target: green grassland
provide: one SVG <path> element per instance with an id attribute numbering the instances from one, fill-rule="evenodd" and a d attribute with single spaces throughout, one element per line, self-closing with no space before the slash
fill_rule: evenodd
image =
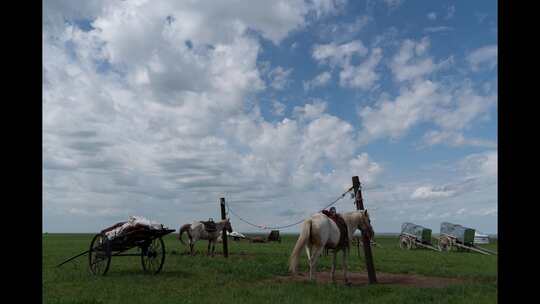
<path id="1" fill-rule="evenodd" d="M 92 276 L 87 269 L 87 255 L 59 268 L 54 266 L 71 256 L 88 249 L 93 234 L 44 234 L 43 239 L 43 303 L 164 303 L 296 303 L 493 303 L 497 302 L 497 257 L 465 252 L 441 253 L 425 249 L 403 250 L 399 248 L 397 237 L 376 237 L 380 246 L 373 249 L 375 267 L 378 272 L 416 274 L 429 276 L 463 278 L 463 283 L 441 288 L 421 288 L 380 284 L 348 287 L 342 284 L 327 284 L 308 282 L 284 282 L 276 280 L 276 276 L 288 276 L 287 260 L 298 236 L 292 235 L 282 235 L 282 243 L 251 244 L 246 241 L 229 241 L 230 258 L 226 259 L 219 254 L 212 258 L 205 255 L 207 242 L 199 241 L 195 249 L 200 253 L 193 257 L 181 254 L 187 250 L 177 239 L 177 234 L 164 237 L 167 252 L 166 259 L 162 272 L 156 275 L 143 274 L 139 257 L 113 257 L 109 271 L 105 277 Z M 365 268 L 363 257 L 357 255 L 354 249 L 349 260 L 349 271 L 364 272 Z M 321 257 L 318 271 L 329 271 L 331 263 L 330 257 Z M 304 253 L 301 260 L 300 272 L 308 270 Z M 342 276 L 340 254 L 336 275 Z M 485 247 L 497 251 L 497 243 L 493 242 Z M 215 248 L 217 253 L 221 253 L 221 244 Z"/>

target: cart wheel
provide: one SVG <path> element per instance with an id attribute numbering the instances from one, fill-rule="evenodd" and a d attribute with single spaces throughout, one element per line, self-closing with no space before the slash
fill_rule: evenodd
<path id="1" fill-rule="evenodd" d="M 400 238 L 400 247 L 401 249 L 405 249 L 410 250 L 412 247 L 412 242 L 407 237 L 403 236 L 401 237 Z"/>
<path id="2" fill-rule="evenodd" d="M 109 269 L 111 258 L 110 242 L 105 236 L 101 234 L 97 234 L 93 239 L 90 245 L 89 254 L 89 269 L 92 274 L 97 275 L 105 275 Z"/>
<path id="3" fill-rule="evenodd" d="M 446 237 L 442 237 L 439 239 L 438 246 L 439 250 L 442 251 L 450 251 L 451 247 L 450 240 Z"/>
<path id="4" fill-rule="evenodd" d="M 163 241 L 161 237 L 152 240 L 146 247 L 142 247 L 141 254 L 141 261 L 143 269 L 146 273 L 156 274 L 160 272 L 164 263 L 165 257 L 165 246 Z"/>
<path id="5" fill-rule="evenodd" d="M 399 242 L 399 246 L 401 249 L 405 249 L 406 245 L 406 241 L 405 237 L 401 236 L 400 235 Z"/>

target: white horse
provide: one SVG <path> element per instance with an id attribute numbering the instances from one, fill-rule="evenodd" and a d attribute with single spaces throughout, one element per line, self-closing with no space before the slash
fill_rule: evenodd
<path id="1" fill-rule="evenodd" d="M 230 234 L 233 230 L 228 218 L 215 223 L 217 228 L 215 232 L 210 232 L 206 231 L 205 226 L 201 221 L 195 221 L 190 224 L 186 224 L 181 227 L 178 238 L 182 244 L 187 245 L 182 238 L 182 233 L 187 232 L 189 239 L 190 252 L 192 256 L 194 253 L 194 244 L 200 239 L 209 241 L 208 246 L 208 254 L 214 256 L 215 244 L 221 232 L 224 227 Z"/>
<path id="2" fill-rule="evenodd" d="M 317 261 L 325 246 L 332 248 L 337 247 L 340 239 L 340 230 L 334 221 L 324 214 L 320 213 L 316 213 L 308 219 L 304 221 L 302 230 L 290 257 L 289 264 L 289 268 L 293 275 L 297 274 L 298 260 L 302 250 L 305 246 L 308 259 L 309 269 L 309 280 L 312 280 Z M 347 225 L 349 245 L 353 235 L 356 229 L 360 229 L 367 238 L 372 239 L 374 235 L 367 210 L 362 211 L 354 211 L 340 214 Z M 335 282 L 336 257 L 337 251 L 341 250 L 343 253 L 343 267 L 345 283 L 349 284 L 347 272 L 347 265 L 348 247 L 343 248 L 338 248 L 333 250 L 333 258 L 331 272 L 332 281 Z"/>

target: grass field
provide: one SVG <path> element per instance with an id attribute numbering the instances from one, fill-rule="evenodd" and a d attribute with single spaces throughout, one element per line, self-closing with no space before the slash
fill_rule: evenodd
<path id="1" fill-rule="evenodd" d="M 113 257 L 109 271 L 105 277 L 92 276 L 87 269 L 87 256 L 82 257 L 59 268 L 55 268 L 56 264 L 80 252 L 87 250 L 93 235 L 81 234 L 45 234 L 43 238 L 43 303 L 206 303 L 296 303 L 497 303 L 497 257 L 465 252 L 440 253 L 422 249 L 407 251 L 399 249 L 397 237 L 377 237 L 377 242 L 382 246 L 373 248 L 375 268 L 379 272 L 416 274 L 429 276 L 461 278 L 464 282 L 442 288 L 422 288 L 388 285 L 377 285 L 348 287 L 341 284 L 321 284 L 309 282 L 284 282 L 276 280 L 276 276 L 287 276 L 287 260 L 297 237 L 296 235 L 282 235 L 282 243 L 251 244 L 245 241 L 229 243 L 230 258 L 226 259 L 219 255 L 211 258 L 199 253 L 205 252 L 207 243 L 201 241 L 196 246 L 199 254 L 194 257 L 178 254 L 187 250 L 176 238 L 176 234 L 165 237 L 167 255 L 163 270 L 160 274 L 152 276 L 143 274 L 139 257 Z M 355 250 L 350 250 L 349 271 L 360 272 L 366 271 L 363 259 L 358 257 Z M 331 263 L 330 257 L 321 257 L 318 271 L 329 271 Z M 300 272 L 308 269 L 304 253 L 301 260 Z M 342 276 L 340 259 L 338 255 L 337 276 Z M 498 250 L 495 242 L 484 248 Z M 221 244 L 215 251 L 221 253 Z"/>

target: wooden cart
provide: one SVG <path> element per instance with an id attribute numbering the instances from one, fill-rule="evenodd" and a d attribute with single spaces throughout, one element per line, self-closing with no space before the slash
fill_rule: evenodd
<path id="1" fill-rule="evenodd" d="M 423 241 L 420 239 L 415 235 L 407 233 L 401 233 L 400 238 L 400 248 L 409 250 L 415 248 L 424 248 L 433 250 L 438 251 L 440 251 L 440 249 L 434 246 L 431 242 Z"/>
<path id="2" fill-rule="evenodd" d="M 487 255 L 492 254 L 496 255 L 497 253 L 493 251 L 477 246 L 474 243 L 475 229 L 470 228 L 462 226 L 458 224 L 454 224 L 446 222 L 442 222 L 441 225 L 439 240 L 438 244 L 441 251 L 449 251 L 453 249 L 460 251 L 472 251 Z"/>
<path id="3" fill-rule="evenodd" d="M 497 255 L 497 252 L 492 251 L 485 248 L 480 247 L 476 245 L 472 242 L 466 243 L 460 241 L 456 236 L 442 233 L 439 237 L 439 242 L 438 246 L 441 251 L 449 251 L 453 249 L 460 251 L 472 251 L 487 255 L 494 254 L 492 255 Z"/>
<path id="4" fill-rule="evenodd" d="M 151 229 L 147 227 L 142 227 L 128 232 L 112 239 L 107 238 L 104 232 L 109 229 L 106 229 L 94 236 L 90 244 L 89 250 L 81 253 L 59 264 L 58 267 L 78 257 L 88 253 L 88 262 L 90 273 L 97 275 L 105 275 L 109 269 L 112 257 L 129 256 L 140 256 L 142 268 L 145 273 L 156 274 L 160 272 L 163 266 L 165 259 L 165 246 L 162 237 L 175 231 L 174 229 Z M 139 250 L 135 253 L 125 253 L 128 251 L 135 248 Z"/>
<path id="5" fill-rule="evenodd" d="M 436 247 L 432 245 L 432 230 L 423 226 L 407 222 L 402 224 L 400 237 L 399 238 L 399 244 L 400 248 L 409 250 L 415 248 L 424 248 L 439 251 L 441 250 Z"/>

